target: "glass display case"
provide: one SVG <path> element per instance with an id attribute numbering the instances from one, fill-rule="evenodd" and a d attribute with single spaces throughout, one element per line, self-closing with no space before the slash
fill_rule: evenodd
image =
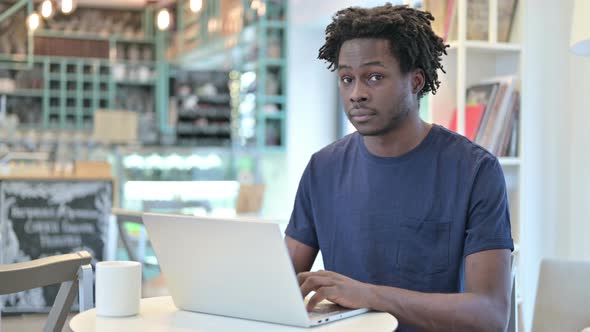
<path id="1" fill-rule="evenodd" d="M 230 215 L 235 214 L 235 205 L 239 190 L 240 179 L 251 179 L 255 170 L 255 159 L 249 155 L 236 155 L 231 149 L 217 148 L 136 148 L 121 148 L 116 154 L 116 168 L 119 181 L 119 206 L 125 209 L 141 211 L 163 212 L 197 214 Z"/>

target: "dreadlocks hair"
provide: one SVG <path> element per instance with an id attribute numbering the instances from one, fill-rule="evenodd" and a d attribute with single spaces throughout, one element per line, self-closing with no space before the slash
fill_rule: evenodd
<path id="1" fill-rule="evenodd" d="M 418 99 L 430 92 L 435 94 L 440 85 L 438 78 L 437 70 L 441 69 L 444 74 L 444 69 L 441 63 L 443 54 L 447 54 L 446 49 L 450 45 L 445 45 L 442 38 L 436 35 L 432 29 L 431 23 L 434 19 L 431 13 L 411 8 L 404 5 L 394 6 L 388 3 L 382 6 L 371 8 L 350 7 L 339 11 L 333 16 L 332 21 L 326 28 L 325 44 L 320 48 L 318 58 L 329 63 L 328 69 L 333 71 L 337 69 L 339 52 L 342 45 L 345 41 L 358 38 L 375 38 L 389 40 L 392 53 L 399 61 L 401 72 L 406 74 L 415 69 L 422 69 L 425 76 L 425 84 L 423 88 L 418 94 Z"/>

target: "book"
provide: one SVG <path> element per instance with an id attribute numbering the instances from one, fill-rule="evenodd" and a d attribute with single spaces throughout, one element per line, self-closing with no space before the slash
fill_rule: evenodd
<path id="1" fill-rule="evenodd" d="M 467 7 L 466 30 L 466 40 L 489 41 L 489 25 L 490 15 L 489 0 L 467 0 Z M 497 42 L 509 42 L 511 36 L 513 24 L 518 3 L 518 0 L 498 0 L 497 37 Z M 445 41 L 458 39 L 458 20 L 456 16 L 457 8 L 457 0 L 445 0 L 440 3 L 446 3 L 446 10 L 443 38 Z"/>
<path id="2" fill-rule="evenodd" d="M 515 89 L 516 81 L 516 76 L 496 77 L 481 83 L 484 84 L 499 84 L 497 91 L 494 96 L 490 99 L 482 120 L 475 136 L 475 142 L 488 150 L 495 155 L 505 155 L 509 149 L 509 142 L 511 135 L 512 129 L 515 125 L 514 113 L 520 106 L 520 98 L 518 93 Z"/>
<path id="3" fill-rule="evenodd" d="M 438 0 L 424 0 L 423 7 L 424 11 L 430 12 L 434 16 L 435 20 L 431 23 L 433 31 L 439 36 L 444 39 L 445 26 L 446 22 L 445 20 L 447 11 L 447 5 L 448 0 L 444 1 Z M 451 0 L 449 1 L 455 1 Z"/>
<path id="4" fill-rule="evenodd" d="M 500 143 L 495 148 L 495 154 L 499 156 L 509 156 L 509 153 L 508 153 L 510 141 L 514 130 L 515 116 L 520 106 L 520 94 L 515 90 L 511 97 L 509 108 L 509 114 L 505 115 L 504 121 L 499 138 Z"/>
<path id="5" fill-rule="evenodd" d="M 469 87 L 466 92 L 465 130 L 465 136 L 474 142 L 477 132 L 481 125 L 482 120 L 494 99 L 498 88 L 500 84 L 499 82 L 492 82 L 488 83 L 483 83 L 474 85 Z M 457 110 L 455 109 L 452 115 L 451 122 L 449 125 L 449 130 L 457 131 Z"/>
<path id="6" fill-rule="evenodd" d="M 489 37 L 488 29 L 489 25 L 489 0 L 469 0 L 467 3 L 467 27 L 466 25 L 467 40 L 487 41 Z"/>
<path id="7" fill-rule="evenodd" d="M 444 36 L 443 38 L 445 42 L 451 39 L 457 39 L 457 17 L 456 19 L 457 4 L 455 0 L 448 0 L 447 11 L 445 21 L 444 32 Z"/>
<path id="8" fill-rule="evenodd" d="M 519 133 L 520 113 L 520 103 L 518 107 L 515 111 L 514 114 L 514 120 L 512 128 L 510 140 L 507 152 L 507 156 L 516 157 L 518 156 Z"/>
<path id="9" fill-rule="evenodd" d="M 495 136 L 497 125 L 503 113 L 505 103 L 509 102 L 511 93 L 512 93 L 514 77 L 512 76 L 493 78 L 481 83 L 499 84 L 497 91 L 493 99 L 489 103 L 489 107 L 478 129 L 475 141 L 482 146 L 490 149 L 491 143 Z"/>
<path id="10" fill-rule="evenodd" d="M 455 1 L 456 0 L 448 0 L 446 17 L 445 18 L 445 23 L 444 30 L 443 39 L 445 42 L 449 40 L 449 35 L 451 32 L 451 27 L 452 27 L 454 23 L 456 27 L 456 24 L 457 20 L 456 16 L 457 12 L 457 5 Z M 456 40 L 456 36 L 455 34 L 455 38 Z"/>
<path id="11" fill-rule="evenodd" d="M 498 27 L 497 36 L 499 42 L 509 42 L 511 35 L 514 23 L 515 14 L 517 9 L 518 0 L 498 0 Z"/>
<path id="12" fill-rule="evenodd" d="M 485 104 L 468 105 L 465 110 L 465 136 L 473 141 L 475 137 L 480 122 L 483 116 L 485 108 Z M 458 123 L 457 119 L 458 113 L 456 108 L 453 113 L 449 129 L 456 132 L 458 131 Z"/>

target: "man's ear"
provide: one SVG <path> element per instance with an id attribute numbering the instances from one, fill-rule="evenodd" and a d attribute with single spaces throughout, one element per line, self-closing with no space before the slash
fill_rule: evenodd
<path id="1" fill-rule="evenodd" d="M 417 94 L 424 88 L 425 84 L 425 74 L 423 70 L 419 68 L 412 71 L 411 74 L 412 94 Z"/>

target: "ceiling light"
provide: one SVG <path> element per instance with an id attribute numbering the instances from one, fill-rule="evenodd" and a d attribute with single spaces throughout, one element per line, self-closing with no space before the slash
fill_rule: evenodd
<path id="1" fill-rule="evenodd" d="M 75 4 L 74 0 L 61 0 L 61 9 L 62 13 L 67 14 L 69 14 L 73 12 L 75 5 Z"/>
<path id="2" fill-rule="evenodd" d="M 157 27 L 161 30 L 166 30 L 169 29 L 171 17 L 170 19 L 170 14 L 167 9 L 163 9 L 158 12 L 156 22 L 157 20 Z"/>
<path id="3" fill-rule="evenodd" d="M 52 0 L 44 0 L 41 4 L 41 10 L 40 8 L 41 16 L 45 18 L 49 18 L 54 14 L 53 5 L 51 1 Z"/>
<path id="4" fill-rule="evenodd" d="M 30 31 L 34 31 L 39 27 L 41 19 L 39 15 L 35 12 L 33 12 L 27 19 L 27 24 Z"/>
<path id="5" fill-rule="evenodd" d="M 260 3 L 257 9 L 258 15 L 260 16 L 264 16 L 266 12 L 266 4 L 264 3 Z"/>
<path id="6" fill-rule="evenodd" d="M 203 0 L 190 0 L 190 10 L 195 13 L 200 11 L 202 8 L 203 4 Z"/>

